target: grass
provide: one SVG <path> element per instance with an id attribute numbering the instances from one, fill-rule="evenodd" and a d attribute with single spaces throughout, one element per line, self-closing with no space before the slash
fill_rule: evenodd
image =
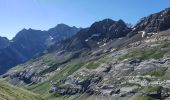
<path id="1" fill-rule="evenodd" d="M 160 50 L 158 49 L 149 48 L 147 49 L 142 49 L 138 50 L 140 49 L 132 51 L 127 54 L 124 55 L 117 59 L 120 61 L 130 58 L 133 59 L 139 59 L 143 60 L 154 59 L 158 59 L 163 57 L 167 52 L 167 51 Z"/>
<path id="2" fill-rule="evenodd" d="M 144 85 L 143 90 L 150 92 L 154 92 L 161 91 L 162 87 L 160 86 L 145 86 Z"/>
<path id="3" fill-rule="evenodd" d="M 7 74 L 8 72 L 8 74 L 15 73 L 19 72 L 23 70 L 23 67 L 19 66 L 15 66 L 17 67 L 14 67 L 8 70 Z"/>
<path id="4" fill-rule="evenodd" d="M 157 59 L 161 58 L 166 54 L 170 54 L 169 50 L 162 50 L 162 48 L 166 48 L 166 47 L 170 46 L 170 42 L 168 41 L 160 41 L 157 46 L 149 48 L 139 48 L 131 51 L 127 54 L 124 55 L 118 58 L 119 61 L 122 61 L 129 58 L 134 59 L 148 60 L 149 59 Z"/>
<path id="5" fill-rule="evenodd" d="M 124 85 L 129 86 L 136 86 L 141 87 L 141 85 L 136 83 L 130 83 L 128 82 Z"/>
<path id="6" fill-rule="evenodd" d="M 51 78 L 46 81 L 41 83 L 28 86 L 24 87 L 27 89 L 35 93 L 37 93 L 41 95 L 43 95 L 41 96 L 48 100 L 65 100 L 67 98 L 67 100 L 71 98 L 73 97 L 66 97 L 59 96 L 57 97 L 56 95 L 49 93 L 50 85 L 50 81 L 52 81 L 56 82 L 60 80 L 66 79 L 66 78 L 74 73 L 78 70 L 82 68 L 82 67 L 86 67 L 87 63 L 88 63 L 89 66 L 94 66 L 90 68 L 94 69 L 92 68 L 97 68 L 98 66 L 98 64 L 94 64 L 94 61 L 79 61 L 75 63 L 68 63 L 73 59 L 77 58 L 79 56 L 78 52 L 77 54 L 71 55 L 72 56 L 63 57 L 63 59 L 60 59 L 56 61 L 56 64 L 53 64 L 53 65 L 42 72 L 39 74 L 44 74 L 49 73 L 56 70 L 59 66 L 62 66 L 61 70 L 55 72 L 55 75 L 51 77 Z M 97 58 L 97 62 L 102 63 L 110 61 L 111 60 L 107 57 L 103 57 L 98 59 Z M 50 56 L 45 56 L 43 59 L 43 63 L 48 64 L 52 62 L 54 58 L 50 59 L 47 58 Z M 70 85 L 61 85 L 61 87 L 70 87 Z"/>
<path id="7" fill-rule="evenodd" d="M 0 100 L 44 100 L 37 95 L 33 93 L 26 90 L 22 89 L 19 88 L 8 84 L 8 83 L 1 81 L 0 82 Z"/>
<path id="8" fill-rule="evenodd" d="M 159 78 L 163 81 L 166 80 L 170 80 L 170 77 L 166 76 L 164 76 L 162 77 Z"/>
<path id="9" fill-rule="evenodd" d="M 73 86 L 70 84 L 62 84 L 58 86 L 61 88 L 71 88 Z"/>
<path id="10" fill-rule="evenodd" d="M 60 61 L 59 61 L 54 64 L 55 63 L 51 60 L 48 62 L 52 61 L 51 65 L 50 65 L 51 67 L 42 71 L 40 74 L 41 75 L 48 73 L 49 73 L 56 70 L 59 66 L 71 61 L 73 59 L 77 58 L 79 55 L 79 53 L 75 53 L 75 54 L 70 55 L 63 58 L 62 61 L 60 58 Z M 48 61 L 47 58 L 46 61 Z M 50 63 L 46 62 L 47 63 L 49 64 Z"/>
<path id="11" fill-rule="evenodd" d="M 50 66 L 54 65 L 56 61 L 55 57 L 53 55 L 47 54 L 41 57 L 42 63 L 47 65 Z"/>
<path id="12" fill-rule="evenodd" d="M 67 95 L 63 96 L 60 96 L 56 94 L 53 94 L 51 95 L 47 98 L 44 99 L 49 100 L 75 100 L 74 97 L 74 96 Z"/>
<path id="13" fill-rule="evenodd" d="M 99 59 L 98 60 L 92 61 L 87 62 L 86 67 L 88 69 L 95 69 L 99 67 L 101 65 L 99 64 L 106 63 L 107 63 L 111 61 L 111 58 L 107 57 L 103 57 Z"/>
<path id="14" fill-rule="evenodd" d="M 167 69 L 167 67 L 161 67 L 157 69 L 150 72 L 148 72 L 144 75 L 148 75 L 158 77 L 162 77 L 165 73 Z"/>
<path id="15" fill-rule="evenodd" d="M 153 81 L 149 78 L 147 77 L 139 77 L 140 80 L 145 80 L 149 82 Z"/>
<path id="16" fill-rule="evenodd" d="M 49 80 L 42 83 L 33 85 L 26 87 L 27 89 L 36 93 L 43 95 L 43 97 L 48 98 L 54 98 L 51 96 L 55 96 L 49 93 L 50 85 L 50 81 L 52 81 L 56 82 L 56 81 L 64 79 L 76 72 L 78 70 L 82 68 L 82 67 L 86 67 L 86 66 L 88 62 L 84 61 L 80 61 L 80 62 L 69 64 L 66 65 L 62 67 L 62 69 L 60 71 L 56 72 L 54 76 L 49 79 Z M 109 58 L 105 57 L 101 58 L 98 60 L 101 64 L 102 63 L 109 61 Z M 92 68 L 96 68 L 96 66 L 98 67 L 99 66 L 95 65 L 92 64 L 92 61 L 90 65 L 94 65 L 92 66 L 94 67 Z M 75 57 L 74 55 L 73 59 Z"/>
<path id="17" fill-rule="evenodd" d="M 73 64 L 66 66 L 62 69 L 60 70 L 62 71 L 57 72 L 51 79 L 42 83 L 34 85 L 28 87 L 27 89 L 39 94 L 43 95 L 43 97 L 49 98 L 47 97 L 52 98 L 48 91 L 49 91 L 50 87 L 50 82 L 51 80 L 55 81 L 64 79 L 68 77 L 68 76 L 72 74 L 85 65 L 85 63 L 79 62 L 81 63 Z"/>
<path id="18" fill-rule="evenodd" d="M 88 76 L 84 75 L 80 75 L 80 73 L 76 73 L 74 76 L 74 78 L 82 80 L 85 80 L 89 78 Z"/>
<path id="19" fill-rule="evenodd" d="M 89 99 L 90 95 L 86 93 L 83 93 L 83 94 L 75 98 L 74 100 L 91 100 Z"/>
<path id="20" fill-rule="evenodd" d="M 95 61 L 92 61 L 90 62 L 86 65 L 87 70 L 88 69 L 96 69 L 99 65 L 100 67 L 100 63 Z"/>
<path id="21" fill-rule="evenodd" d="M 156 100 L 151 97 L 144 95 L 135 95 L 131 97 L 130 100 Z"/>
<path id="22" fill-rule="evenodd" d="M 48 92 L 50 88 L 50 83 L 51 82 L 47 81 L 39 84 L 38 84 L 26 87 L 26 89 L 27 89 L 35 93 L 37 93 L 41 95 L 43 95 L 44 98 L 47 94 L 48 95 L 49 92 Z"/>

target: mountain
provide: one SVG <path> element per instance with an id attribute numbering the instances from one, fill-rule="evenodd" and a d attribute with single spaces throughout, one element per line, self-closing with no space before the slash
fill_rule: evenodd
<path id="1" fill-rule="evenodd" d="M 24 29 L 17 33 L 15 37 L 11 40 L 9 41 L 5 38 L 0 39 L 1 39 L 0 43 L 4 44 L 3 46 L 2 44 L 2 49 L 0 51 L 0 67 L 1 69 L 0 74 L 4 73 L 6 71 L 10 68 L 16 65 L 24 62 L 32 58 L 38 57 L 39 56 L 51 45 L 62 40 L 63 39 L 68 38 L 73 35 L 81 29 L 74 27 L 70 27 L 66 25 L 62 24 L 60 24 L 55 27 L 46 31 L 37 30 L 31 29 Z M 6 44 L 6 48 L 5 46 Z"/>
<path id="2" fill-rule="evenodd" d="M 170 23 L 169 25 L 170 19 L 170 8 L 168 8 L 160 12 L 153 14 L 150 15 L 141 19 L 133 28 L 133 30 L 130 34 L 129 32 L 129 36 L 133 35 L 132 36 L 134 35 L 132 34 L 137 34 L 137 32 L 141 31 L 145 31 L 146 33 L 157 32 L 158 32 L 169 29 L 170 27 Z"/>
<path id="3" fill-rule="evenodd" d="M 64 50 L 70 50 L 74 51 L 75 50 L 79 50 L 85 48 L 91 49 L 94 48 L 98 47 L 104 44 L 104 43 L 117 38 L 125 37 L 131 30 L 125 23 L 125 22 L 121 20 L 117 21 L 114 21 L 110 19 L 104 19 L 104 20 L 97 22 L 96 22 L 89 27 L 90 28 L 83 29 L 77 33 L 77 34 L 72 37 L 67 39 L 68 40 L 64 40 L 57 44 L 52 46 L 49 50 L 50 51 L 57 49 Z"/>
<path id="4" fill-rule="evenodd" d="M 18 33 L 12 40 L 11 45 L 12 48 L 16 48 L 17 51 L 23 55 L 26 59 L 30 59 L 30 58 L 35 56 L 41 53 L 47 48 L 50 43 L 49 44 L 50 40 L 50 34 L 49 36 L 48 32 L 44 31 L 29 29 L 28 30 L 24 29 L 19 32 Z"/>
<path id="5" fill-rule="evenodd" d="M 24 64 L 18 66 L 8 71 L 9 72 L 2 77 L 10 77 L 9 82 L 15 85 L 38 84 L 36 83 L 46 82 L 42 84 L 44 88 L 45 89 L 41 91 L 41 93 L 46 94 L 47 97 L 51 95 L 48 92 L 49 86 L 48 82 L 49 78 L 51 81 L 55 79 L 59 80 L 67 78 L 70 75 L 82 68 L 84 67 L 82 67 L 85 63 L 89 64 L 92 63 L 92 67 L 93 66 L 99 65 L 99 63 L 93 65 L 94 64 L 90 61 L 96 61 L 100 60 L 101 62 L 105 62 L 105 60 L 101 57 L 104 57 L 105 53 L 111 50 L 113 50 L 113 46 L 111 49 L 108 43 L 110 42 L 114 44 L 114 42 L 119 43 L 121 42 L 119 41 L 123 41 L 125 40 L 120 38 L 126 38 L 126 36 L 131 30 L 125 23 L 124 21 L 120 20 L 116 21 L 109 19 L 104 19 L 104 20 L 96 22 L 93 24 L 88 28 L 82 29 L 76 34 L 69 38 L 57 43 L 53 45 L 48 49 L 48 53 L 36 59 L 30 61 Z M 34 85 L 32 89 L 32 87 L 29 88 L 34 92 L 39 92 L 39 85 L 34 91 Z M 59 75 L 53 77 L 53 72 L 54 74 L 58 69 L 60 73 L 54 75 Z M 59 68 L 60 69 L 65 66 L 67 66 L 66 69 L 60 72 Z M 86 66 L 89 67 L 91 66 Z M 63 74 L 66 73 L 68 74 Z"/>
<path id="6" fill-rule="evenodd" d="M 58 24 L 57 26 L 48 30 L 48 33 L 57 41 L 65 40 L 66 39 L 72 36 L 80 30 L 82 28 L 79 29 L 76 27 L 75 26 L 71 27 L 67 25 L 63 24 Z"/>
<path id="7" fill-rule="evenodd" d="M 105 19 L 101 21 L 95 22 L 89 27 L 81 30 L 74 35 L 67 39 L 62 40 L 56 43 L 49 47 L 46 53 L 39 57 L 28 61 L 28 62 L 18 65 L 9 70 L 2 76 L 5 80 L 14 85 L 19 86 L 23 86 L 32 92 L 40 94 L 48 100 L 57 100 L 55 99 L 64 100 L 80 100 L 84 99 L 91 100 L 157 100 L 168 100 L 170 97 L 170 73 L 170 32 L 169 28 L 170 23 L 169 19 L 170 13 L 169 14 L 170 9 L 169 8 L 157 13 L 153 14 L 140 20 L 135 26 L 131 27 L 121 20 L 115 21 L 111 19 Z M 160 21 L 159 18 L 164 19 Z M 157 22 L 158 20 L 159 24 Z"/>
<path id="8" fill-rule="evenodd" d="M 5 48 L 9 45 L 10 41 L 5 37 L 0 37 L 0 49 L 4 49 Z"/>

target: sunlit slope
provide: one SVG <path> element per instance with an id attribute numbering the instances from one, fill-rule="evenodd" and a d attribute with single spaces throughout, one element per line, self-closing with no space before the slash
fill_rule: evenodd
<path id="1" fill-rule="evenodd" d="M 8 84 L 8 83 L 1 81 L 0 82 L 0 100 L 44 100 L 42 98 L 37 95 L 26 90 L 22 89 L 19 88 Z"/>

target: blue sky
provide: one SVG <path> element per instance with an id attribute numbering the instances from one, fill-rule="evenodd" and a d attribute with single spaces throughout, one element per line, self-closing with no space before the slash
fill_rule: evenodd
<path id="1" fill-rule="evenodd" d="M 60 23 L 64 23 L 70 25 L 70 26 L 85 27 L 90 26 L 93 22 L 104 19 L 105 18 L 110 18 L 114 20 L 122 19 L 127 22 L 130 23 L 134 24 L 141 18 L 150 14 L 157 12 L 164 9 L 168 7 L 170 7 L 170 0 L 0 0 L 0 36 L 5 36 L 9 38 L 10 39 L 15 36 L 15 34 L 19 31 L 24 28 L 31 28 L 35 29 L 46 30 L 55 26 Z"/>

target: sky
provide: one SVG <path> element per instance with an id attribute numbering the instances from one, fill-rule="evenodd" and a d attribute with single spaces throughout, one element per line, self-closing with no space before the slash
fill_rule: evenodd
<path id="1" fill-rule="evenodd" d="M 93 22 L 98 21 L 106 18 L 110 18 L 114 20 L 122 19 L 123 20 L 127 23 L 135 24 L 140 18 L 147 16 L 150 14 L 158 12 L 168 7 L 170 7 L 170 0 L 0 0 L 0 36 L 4 36 L 10 38 L 8 39 L 12 39 L 17 33 L 18 32 L 24 28 L 28 29 L 29 28 L 41 30 L 48 30 L 48 29 L 56 26 L 57 24 L 64 23 L 71 26 L 82 27 L 89 27 Z"/>

